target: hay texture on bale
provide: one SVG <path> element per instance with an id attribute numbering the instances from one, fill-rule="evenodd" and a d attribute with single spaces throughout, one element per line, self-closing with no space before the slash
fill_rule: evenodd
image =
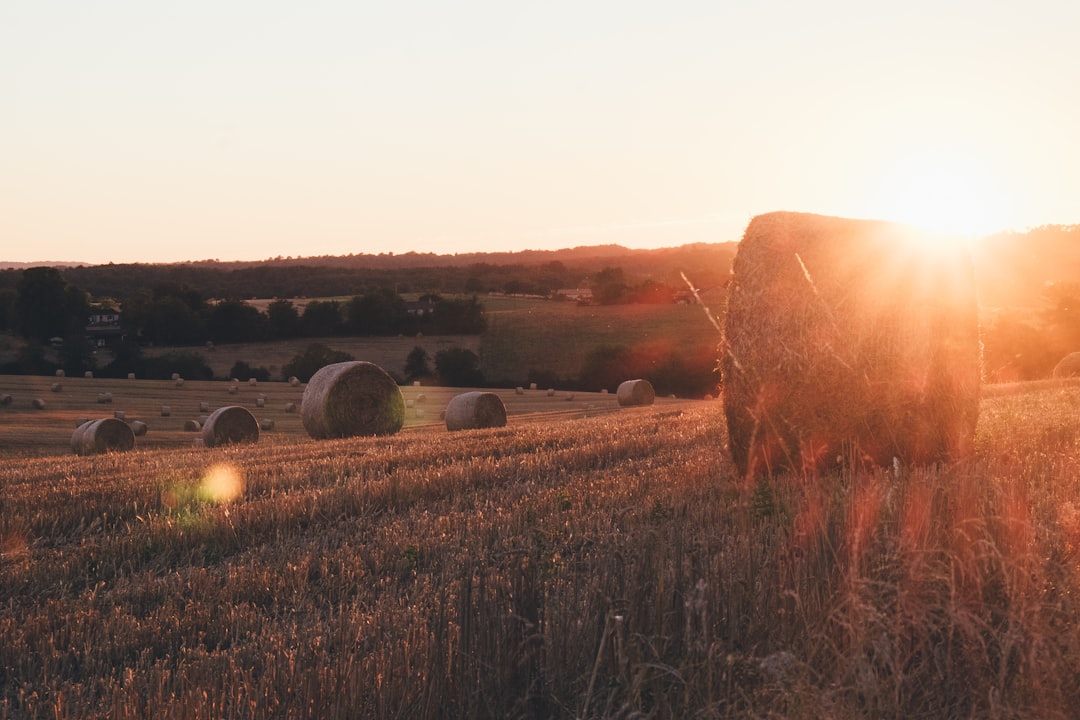
<path id="1" fill-rule="evenodd" d="M 253 443 L 258 441 L 260 432 L 258 420 L 246 409 L 240 406 L 226 406 L 213 411 L 202 425 L 202 438 L 205 446 L 211 448 L 230 444 Z"/>
<path id="2" fill-rule="evenodd" d="M 723 395 L 731 455 L 740 473 L 747 476 L 785 469 L 810 473 L 830 468 L 840 460 L 887 466 L 895 459 L 914 465 L 959 459 L 972 453 L 981 381 L 979 330 L 973 271 L 965 246 L 940 237 L 932 240 L 914 228 L 900 224 L 783 212 L 757 216 L 749 224 L 734 261 L 721 356 Z"/>
<path id="3" fill-rule="evenodd" d="M 402 393 L 393 379 L 377 365 L 363 361 L 349 361 L 324 366 L 311 377 L 303 393 L 301 403 L 301 418 L 305 429 L 311 437 L 320 439 L 372 435 L 394 434 L 404 425 L 405 403 Z"/>
<path id="4" fill-rule="evenodd" d="M 501 427 L 506 426 L 507 418 L 505 407 L 499 396 L 492 392 L 480 391 L 474 391 L 457 395 L 450 400 L 445 411 L 445 421 L 447 430 L 453 431 L 484 428 Z"/>
<path id="5" fill-rule="evenodd" d="M 1056 364 L 1052 372 L 1053 378 L 1067 378 L 1080 376 L 1080 352 L 1074 352 L 1067 355 Z"/>
<path id="6" fill-rule="evenodd" d="M 617 389 L 616 396 L 618 405 L 624 407 L 653 405 L 655 398 L 655 390 L 649 381 L 644 379 L 633 379 L 621 382 Z"/>
<path id="7" fill-rule="evenodd" d="M 74 431 L 71 438 L 71 450 L 77 455 L 85 455 L 98 454 L 109 452 L 119 452 L 132 450 L 135 446 L 135 434 L 126 422 L 113 418 L 105 418 L 85 422 Z"/>

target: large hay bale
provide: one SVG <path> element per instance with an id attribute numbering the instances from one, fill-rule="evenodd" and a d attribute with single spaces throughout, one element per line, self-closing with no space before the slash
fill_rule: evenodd
<path id="1" fill-rule="evenodd" d="M 135 443 L 135 435 L 131 428 L 123 421 L 113 418 L 101 418 L 103 419 L 89 421 L 79 426 L 73 433 L 71 439 L 71 450 L 78 455 L 86 455 L 133 450 Z"/>
<path id="2" fill-rule="evenodd" d="M 616 391 L 616 397 L 618 405 L 623 407 L 652 405 L 655 399 L 655 390 L 649 381 L 644 379 L 633 379 L 621 382 Z"/>
<path id="3" fill-rule="evenodd" d="M 211 413 L 202 426 L 202 436 L 205 446 L 211 448 L 229 444 L 250 443 L 257 442 L 259 438 L 259 423 L 248 410 L 240 406 L 224 406 Z"/>
<path id="4" fill-rule="evenodd" d="M 450 400 L 445 411 L 445 419 L 447 430 L 451 431 L 505 426 L 507 421 L 505 406 L 499 396 L 492 392 L 480 391 L 474 391 L 457 395 Z"/>
<path id="5" fill-rule="evenodd" d="M 811 472 L 827 469 L 841 459 L 886 466 L 896 458 L 911 465 L 959 459 L 972 452 L 980 389 L 980 344 L 973 272 L 965 247 L 958 242 L 927 243 L 917 230 L 900 224 L 793 213 L 771 213 L 751 220 L 734 260 L 721 362 L 729 448 L 739 472 L 746 476 L 783 469 Z"/>
<path id="6" fill-rule="evenodd" d="M 1054 378 L 1066 378 L 1080 376 L 1080 352 L 1073 352 L 1061 359 L 1053 369 L 1052 374 Z"/>
<path id="7" fill-rule="evenodd" d="M 399 431 L 404 423 L 405 405 L 402 393 L 392 378 L 377 365 L 362 360 L 328 364 L 313 375 L 303 393 L 301 403 L 301 419 L 306 430 L 313 438 L 326 438 L 391 434 Z"/>

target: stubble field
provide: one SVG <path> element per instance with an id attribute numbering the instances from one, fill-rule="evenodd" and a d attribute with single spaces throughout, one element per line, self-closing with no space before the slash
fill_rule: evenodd
<path id="1" fill-rule="evenodd" d="M 688 402 L 468 432 L 404 432 L 391 437 L 275 443 L 221 449 L 161 448 L 107 456 L 21 458 L 0 467 L 0 717 L 336 718 L 925 717 L 1068 718 L 1080 704 L 1080 433 L 1075 421 L 1080 385 L 1046 383 L 988 391 L 984 396 L 975 459 L 957 467 L 846 472 L 813 480 L 789 475 L 761 483 L 738 478 L 723 451 L 724 425 L 719 403 Z"/>

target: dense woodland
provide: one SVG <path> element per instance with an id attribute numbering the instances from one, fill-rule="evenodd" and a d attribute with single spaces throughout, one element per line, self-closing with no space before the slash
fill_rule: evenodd
<path id="1" fill-rule="evenodd" d="M 156 370 L 140 357 L 139 346 L 183 346 L 310 337 L 483 333 L 487 325 L 482 297 L 491 292 L 552 297 L 564 289 L 589 288 L 598 304 L 669 303 L 687 291 L 683 275 L 704 290 L 725 286 L 737 245 L 733 242 L 651 250 L 630 250 L 616 246 L 490 254 L 438 255 L 417 253 L 300 258 L 275 258 L 260 262 L 192 262 L 168 265 L 125 265 L 14 267 L 0 270 L 0 331 L 30 340 L 20 357 L 0 364 L 0 373 L 48 373 L 58 366 L 75 373 L 92 362 L 93 345 L 84 333 L 92 307 L 112 307 L 120 311 L 125 346 L 118 349 L 117 373 L 133 369 L 153 375 Z M 1080 248 L 1077 226 L 1047 226 L 1020 233 L 1003 233 L 975 241 L 972 253 L 979 285 L 986 380 L 996 382 L 1045 378 L 1064 355 L 1080 349 Z M 55 338 L 64 338 L 58 357 L 47 358 L 46 347 Z M 404 300 L 406 294 L 428 303 L 421 313 Z M 262 310 L 247 302 L 255 298 L 277 298 Z M 205 371 L 195 366 L 192 378 Z"/>

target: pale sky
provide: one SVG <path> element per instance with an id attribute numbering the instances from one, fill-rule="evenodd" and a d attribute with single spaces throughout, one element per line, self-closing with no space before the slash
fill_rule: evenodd
<path id="1" fill-rule="evenodd" d="M 947 0 L 781 2 L 659 1 L 404 1 L 0 0 L 0 260 L 166 261 L 414 251 L 443 253 L 555 248 L 614 243 L 640 248 L 738 240 L 753 215 L 782 209 L 900 220 L 971 233 L 1080 221 L 1080 2 L 1061 0 L 989 3 Z"/>

